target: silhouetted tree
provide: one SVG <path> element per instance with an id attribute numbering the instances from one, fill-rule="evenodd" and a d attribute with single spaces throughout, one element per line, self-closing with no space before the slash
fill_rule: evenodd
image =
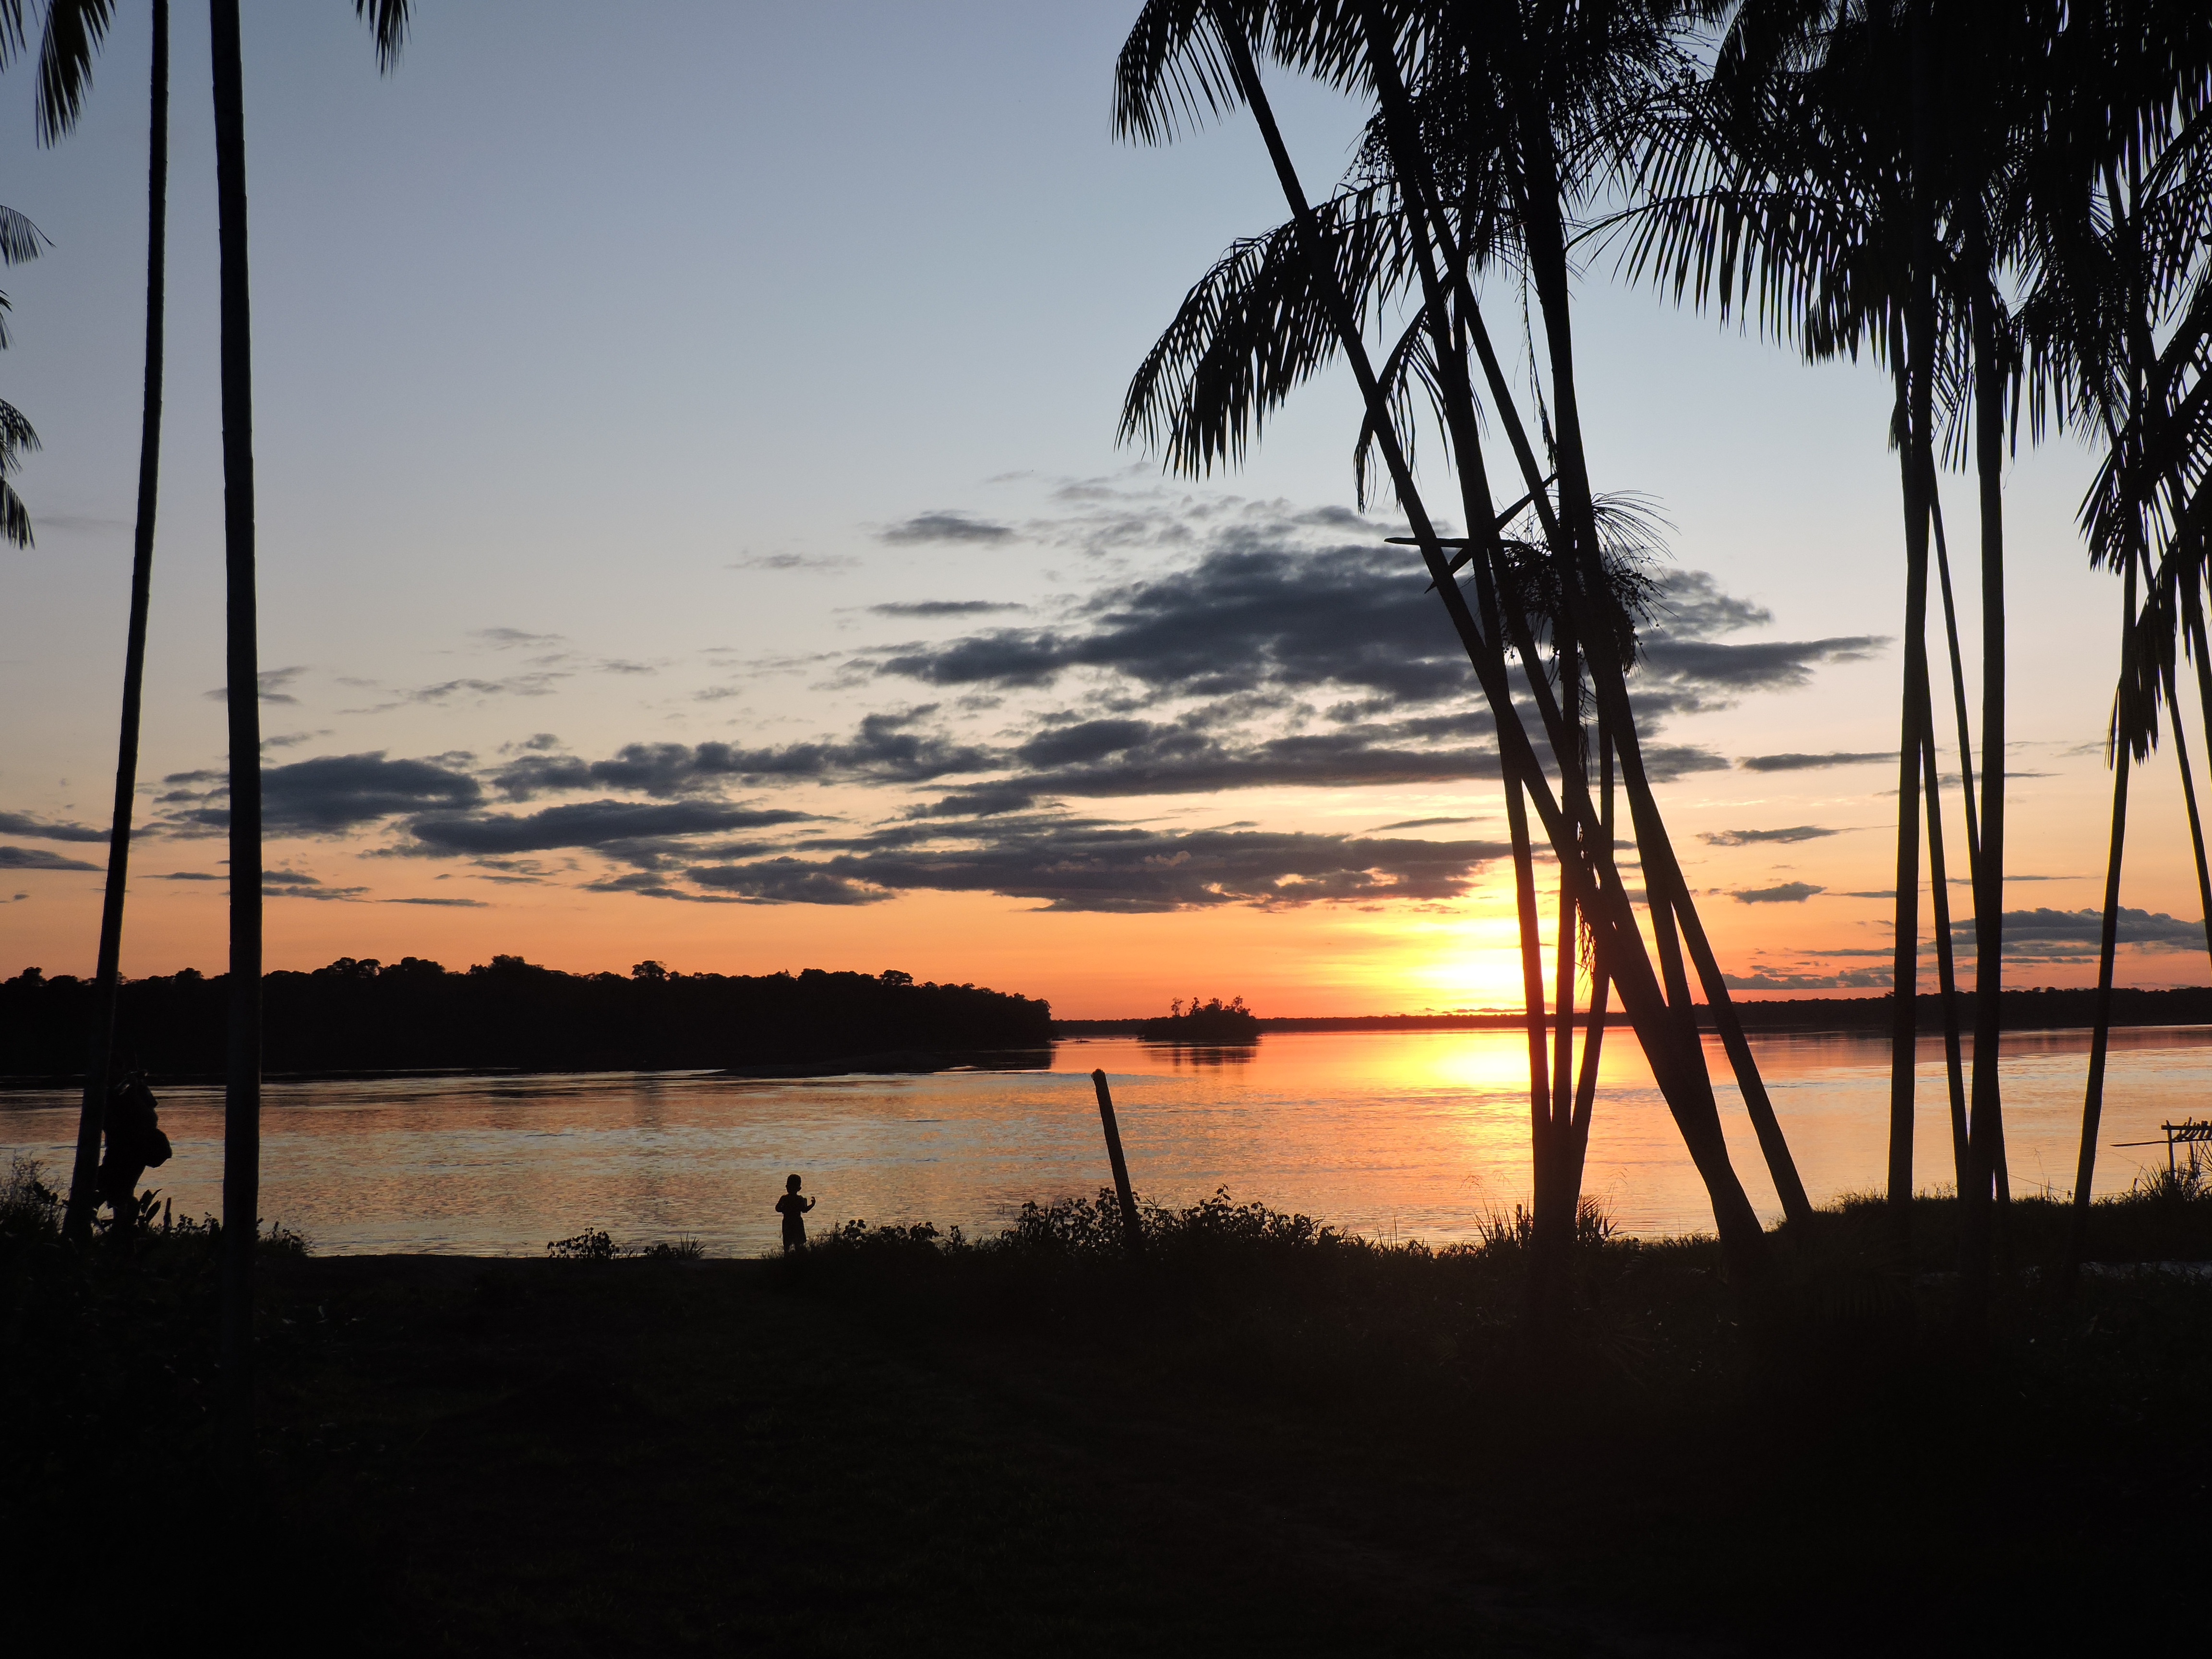
<path id="1" fill-rule="evenodd" d="M 96 970 L 99 1011 L 91 1042 L 64 1225 L 67 1236 L 81 1238 L 88 1231 L 97 1200 L 96 1177 L 115 1040 L 119 961 L 133 815 L 158 483 L 162 402 L 169 34 L 168 0 L 151 0 L 146 302 L 141 435 L 129 612 L 115 780 Z M 52 144 L 76 125 L 89 82 L 91 63 L 111 20 L 111 0 L 52 0 L 41 45 L 35 118 L 41 143 Z"/>
<path id="2" fill-rule="evenodd" d="M 1124 434 L 1164 440 L 1169 464 L 1195 471 L 1239 453 L 1267 411 L 1340 350 L 1367 404 L 1361 446 L 1378 452 L 1496 720 L 1509 796 L 1533 802 L 1608 977 L 1618 988 L 1710 1193 L 1723 1243 L 1747 1278 L 1760 1259 L 1759 1227 L 1728 1159 L 1678 953 L 1662 989 L 1590 791 L 1588 724 L 1567 698 L 1587 673 L 1590 707 L 1620 760 L 1662 956 L 1680 932 L 1714 1007 L 1786 1206 L 1796 1214 L 1808 1207 L 1656 806 L 1616 652 L 1587 647 L 1611 629 L 1597 506 L 1582 450 L 1566 276 L 1569 217 L 1586 191 L 1620 161 L 1607 147 L 1609 116 L 1677 61 L 1660 12 L 1635 5 L 1370 6 L 1153 0 L 1141 13 L 1120 58 L 1115 119 L 1125 136 L 1161 142 L 1185 118 L 1245 103 L 1258 120 L 1293 218 L 1271 236 L 1237 245 L 1192 295 L 1131 386 Z M 1276 127 L 1256 67 L 1261 55 L 1376 100 L 1355 176 L 1328 202 L 1311 207 Z M 1548 674 L 1526 617 L 1500 599 L 1501 538 L 1481 457 L 1470 347 L 1480 362 L 1487 407 L 1509 440 L 1557 582 L 1561 618 Z M 1548 469 L 1539 465 L 1474 297 L 1472 271 L 1501 253 L 1529 274 L 1545 330 Z M 1415 380 L 1431 389 L 1462 491 L 1476 605 L 1462 593 L 1411 473 L 1407 389 Z M 1403 291 L 1419 303 L 1414 321 L 1376 369 L 1364 337 L 1380 302 Z M 1510 652 L 1521 661 L 1559 773 L 1558 799 L 1530 743 L 1506 677 Z M 1556 1115 L 1571 1103 L 1553 1102 L 1536 1138 L 1535 1200 L 1557 1228 Z M 1532 1103 L 1548 1091 L 1541 1054 L 1531 1042 Z M 1531 1006 L 1540 1006 L 1540 969 L 1530 976 Z"/>

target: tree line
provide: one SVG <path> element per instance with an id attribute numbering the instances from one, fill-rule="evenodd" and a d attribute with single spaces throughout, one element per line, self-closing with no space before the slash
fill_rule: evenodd
<path id="1" fill-rule="evenodd" d="M 805 971 L 752 976 L 672 971 L 652 961 L 617 973 L 570 974 L 503 954 L 461 971 L 412 956 L 391 964 L 347 957 L 312 972 L 272 971 L 261 982 L 269 1031 L 264 1064 L 276 1073 L 457 1068 L 554 1070 L 708 1068 L 817 1060 L 898 1050 L 938 1053 L 1042 1048 L 1051 1042 L 1048 1003 L 966 984 L 917 983 L 908 974 Z M 228 978 L 186 970 L 122 984 L 117 1066 L 173 1077 L 221 1078 Z M 0 983 L 0 1075 L 72 1073 L 81 1064 L 101 1006 L 98 981 L 28 970 Z"/>

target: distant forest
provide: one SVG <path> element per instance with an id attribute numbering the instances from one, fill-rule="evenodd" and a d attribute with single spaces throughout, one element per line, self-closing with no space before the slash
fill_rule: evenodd
<path id="1" fill-rule="evenodd" d="M 1052 1038 L 1048 1002 L 967 985 L 917 983 L 909 974 L 806 971 L 754 977 L 675 973 L 648 961 L 629 973 L 570 974 L 502 955 L 463 971 L 410 956 L 393 964 L 344 957 L 313 972 L 277 971 L 264 977 L 265 1067 L 276 1073 L 458 1067 L 531 1070 L 679 1069 L 796 1063 L 896 1051 L 944 1053 L 1045 1047 Z M 118 1063 L 159 1075 L 220 1074 L 223 1066 L 228 979 L 188 970 L 125 982 L 121 991 Z M 0 1076 L 79 1074 L 88 1055 L 94 982 L 31 969 L 0 983 Z"/>

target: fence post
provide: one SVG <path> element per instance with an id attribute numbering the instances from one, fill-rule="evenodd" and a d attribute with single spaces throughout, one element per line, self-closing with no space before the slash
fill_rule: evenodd
<path id="1" fill-rule="evenodd" d="M 1142 1232 L 1130 1182 L 1106 1073 L 1101 1068 L 1091 1073 L 1110 1164 L 1119 1200 L 1127 1243 L 1133 1255 L 1142 1249 Z"/>

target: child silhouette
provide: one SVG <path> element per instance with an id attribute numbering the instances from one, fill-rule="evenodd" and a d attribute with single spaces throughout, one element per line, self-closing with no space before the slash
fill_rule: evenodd
<path id="1" fill-rule="evenodd" d="M 803 1248 L 805 1243 L 805 1214 L 814 1207 L 816 1200 L 800 1197 L 801 1177 L 794 1173 L 787 1177 L 787 1192 L 777 1200 L 774 1207 L 782 1217 L 782 1245 L 786 1252 Z"/>

